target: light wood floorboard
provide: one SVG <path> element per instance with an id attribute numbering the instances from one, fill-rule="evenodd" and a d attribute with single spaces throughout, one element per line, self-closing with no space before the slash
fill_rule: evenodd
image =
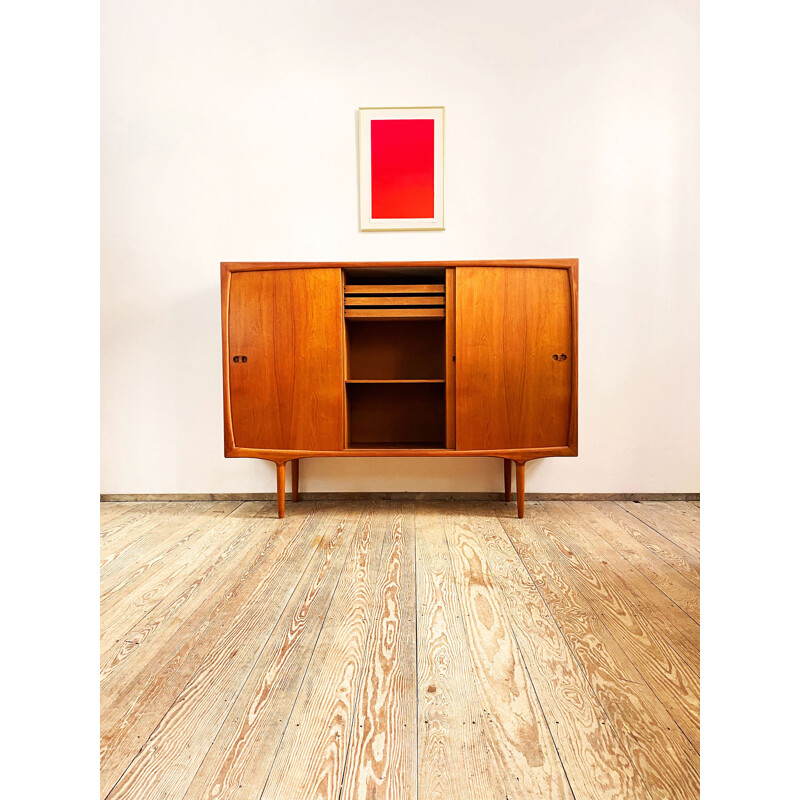
<path id="1" fill-rule="evenodd" d="M 366 655 L 352 722 L 340 797 L 373 800 L 411 797 L 416 793 L 417 781 L 416 684 L 416 605 L 414 571 L 415 565 L 415 531 L 409 503 L 390 505 L 390 520 L 377 578 L 377 605 L 366 645 Z"/>
<path id="2" fill-rule="evenodd" d="M 582 594 L 636 664 L 642 674 L 673 716 L 694 747 L 699 751 L 699 677 L 675 650 L 678 640 L 662 629 L 652 607 L 645 604 L 640 608 L 638 594 L 641 584 L 631 583 L 623 587 L 610 570 L 602 570 L 583 558 L 579 549 L 570 546 L 573 528 L 561 523 L 539 504 L 531 504 L 524 521 L 531 535 L 539 539 L 550 556 L 557 560 L 566 580 Z"/>
<path id="3" fill-rule="evenodd" d="M 311 658 L 262 792 L 262 797 L 337 797 L 342 780 L 353 718 L 364 669 L 368 637 L 378 606 L 378 575 L 389 528 L 389 514 L 385 507 L 377 510 L 368 503 L 359 521 L 339 583 L 325 619 L 318 643 Z M 304 769 L 298 771 L 297 764 L 304 764 Z"/>
<path id="4" fill-rule="evenodd" d="M 618 524 L 613 523 L 593 503 L 572 501 L 566 504 L 570 510 L 583 520 L 593 533 L 597 534 L 628 562 L 639 571 L 689 616 L 694 621 L 699 623 L 700 616 L 699 593 L 698 586 L 682 574 L 661 557 L 650 550 Z M 590 540 L 596 540 L 593 535 L 589 534 Z"/>
<path id="5" fill-rule="evenodd" d="M 669 503 L 661 503 L 657 502 L 647 503 L 632 501 L 620 501 L 618 505 L 666 538 L 691 555 L 699 558 L 699 539 L 697 531 L 698 523 L 685 515 L 671 509 Z"/>
<path id="6" fill-rule="evenodd" d="M 700 567 L 699 558 L 687 553 L 671 541 L 630 513 L 615 502 L 595 502 L 591 505 L 610 519 L 614 528 L 620 528 L 625 532 L 679 572 L 699 589 L 700 581 Z"/>
<path id="7" fill-rule="evenodd" d="M 201 564 L 196 564 L 193 573 L 182 580 L 174 580 L 166 584 L 169 593 L 131 624 L 120 638 L 113 639 L 101 656 L 101 688 L 111 685 L 126 685 L 139 671 L 153 653 L 176 633 L 187 619 L 217 590 L 219 585 L 229 586 L 234 575 L 246 572 L 249 565 L 258 557 L 264 546 L 264 542 L 272 543 L 272 539 L 263 537 L 278 525 L 270 503 L 244 503 L 238 510 L 220 523 L 218 532 L 221 536 L 227 528 L 234 532 L 235 538 L 229 539 L 227 545 L 222 544 Z M 106 631 L 101 628 L 101 640 Z"/>
<path id="8" fill-rule="evenodd" d="M 540 504 L 559 526 L 555 535 L 559 545 L 571 551 L 571 559 L 609 608 L 615 608 L 615 598 L 621 605 L 626 606 L 633 617 L 645 617 L 657 634 L 664 639 L 687 665 L 699 676 L 699 625 L 639 570 L 634 567 L 601 537 L 597 536 L 593 527 L 579 514 L 561 502 L 545 502 Z"/>
<path id="9" fill-rule="evenodd" d="M 525 520 L 517 520 L 515 505 L 486 501 L 348 499 L 288 503 L 286 518 L 277 520 L 274 502 L 202 501 L 101 504 L 101 797 L 110 800 L 294 800 L 406 800 L 561 798 L 579 800 L 695 800 L 699 795 L 699 506 L 694 502 L 530 501 Z"/>
<path id="10" fill-rule="evenodd" d="M 550 611 L 515 551 L 493 509 L 487 505 L 474 518 L 474 527 L 480 533 L 492 576 L 501 590 L 513 631 L 530 679 L 546 718 L 574 792 L 577 796 L 601 800 L 608 797 L 645 798 L 650 796 L 639 773 L 586 679 Z"/>
<path id="11" fill-rule="evenodd" d="M 483 711 L 480 702 L 475 674 L 472 668 L 464 617 L 458 593 L 447 536 L 441 518 L 457 513 L 452 505 L 425 504 L 418 507 L 416 515 L 417 545 L 417 658 L 419 798 L 474 798 L 478 800 L 490 800 L 498 795 L 500 778 L 495 754 L 487 744 Z"/>
<path id="12" fill-rule="evenodd" d="M 112 536 L 122 531 L 130 531 L 133 522 L 137 519 L 151 515 L 154 510 L 162 507 L 167 504 L 163 502 L 135 502 L 113 503 L 101 503 L 100 519 L 101 529 L 100 535 L 101 545 L 110 540 Z"/>
<path id="13" fill-rule="evenodd" d="M 483 733 L 496 771 L 494 795 L 499 797 L 501 789 L 509 799 L 534 797 L 567 798 L 573 796 L 548 723 L 526 671 L 522 655 L 516 641 L 503 597 L 503 587 L 493 578 L 479 534 L 475 532 L 476 520 L 461 506 L 457 515 L 445 515 L 444 520 L 455 580 L 455 584 L 465 628 L 470 669 L 475 677 L 475 685 L 483 719 Z"/>

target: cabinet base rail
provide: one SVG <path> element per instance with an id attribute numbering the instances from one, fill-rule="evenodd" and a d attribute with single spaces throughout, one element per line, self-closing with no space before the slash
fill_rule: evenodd
<path id="1" fill-rule="evenodd" d="M 286 474 L 286 462 L 291 464 L 291 479 L 292 501 L 297 503 L 300 498 L 299 490 L 300 458 L 281 460 L 275 460 L 277 487 L 276 491 L 278 518 L 284 518 L 285 514 Z M 517 515 L 520 519 L 524 518 L 525 490 L 525 466 L 528 459 L 520 461 L 503 457 L 504 467 L 504 496 L 505 502 L 511 502 L 511 465 L 515 463 L 516 471 L 516 489 Z"/>

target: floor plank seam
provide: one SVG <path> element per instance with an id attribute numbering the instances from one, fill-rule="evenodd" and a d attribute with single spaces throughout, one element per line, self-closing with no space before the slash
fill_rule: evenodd
<path id="1" fill-rule="evenodd" d="M 206 533 L 229 516 L 243 504 L 239 503 L 236 507 L 226 514 L 218 518 L 212 517 L 201 524 L 198 529 L 189 533 L 188 529 L 192 525 L 187 525 L 186 541 L 180 540 L 171 546 L 179 550 L 192 538 Z M 125 589 L 127 583 L 134 581 L 139 576 L 134 575 L 128 578 L 101 592 L 101 604 L 109 600 L 115 594 Z M 169 553 L 171 548 L 169 547 L 166 551 L 154 551 L 152 556 L 143 566 L 159 561 Z M 155 531 L 158 525 L 152 530 L 148 531 L 128 545 L 117 557 L 121 556 L 139 541 Z M 103 582 L 102 567 L 101 569 L 101 587 Z M 149 551 L 142 555 L 150 555 Z M 106 565 L 113 564 L 113 560 Z M 146 569 L 141 575 L 146 574 Z"/>
<path id="2" fill-rule="evenodd" d="M 532 677 L 526 660 L 519 643 L 511 616 L 506 607 L 506 611 L 509 621 L 509 627 L 528 681 L 532 689 L 555 750 L 557 756 L 566 780 L 573 798 L 573 800 L 577 800 L 572 784 L 569 773 L 564 763 L 562 755 L 555 737 L 554 737 L 551 725 L 540 699 L 538 691 Z"/>
<path id="3" fill-rule="evenodd" d="M 502 605 L 508 622 L 509 631 L 514 639 L 516 650 L 534 693 L 535 697 L 555 750 L 563 774 L 573 800 L 577 800 L 573 788 L 562 759 L 537 693 L 530 678 L 525 661 L 515 634 L 508 609 L 503 598 L 499 596 L 499 601 Z M 460 592 L 456 594 L 461 614 L 462 627 L 464 631 L 465 641 L 469 639 L 466 629 L 466 616 Z M 445 527 L 445 540 L 451 565 L 451 570 L 454 576 L 456 575 L 451 546 L 450 537 Z M 486 738 L 486 728 L 484 723 L 483 714 L 479 712 L 479 719 L 483 738 Z M 459 515 L 463 515 L 465 509 L 461 506 L 457 506 L 456 510 Z M 506 790 L 506 800 L 508 800 L 508 790 Z"/>
<path id="4" fill-rule="evenodd" d="M 158 721 L 157 721 L 152 730 L 144 740 L 142 745 L 139 750 L 135 753 L 128 764 L 120 773 L 117 779 L 104 797 L 110 797 L 119 783 L 125 776 L 131 766 L 141 754 L 144 749 L 163 720 L 167 715 L 177 700 L 181 695 L 183 688 L 175 698 Z M 237 507 L 242 504 L 240 502 Z M 190 677 L 189 682 L 192 681 Z"/>
<path id="5" fill-rule="evenodd" d="M 418 504 L 414 503 L 412 517 L 414 528 L 414 599 L 415 633 L 415 673 L 414 677 L 415 691 L 415 715 L 414 715 L 416 730 L 416 774 L 415 799 L 419 800 L 419 776 L 420 772 L 419 761 L 419 678 L 419 610 L 418 599 L 419 595 L 418 588 L 417 531 L 417 512 Z"/>
<path id="6" fill-rule="evenodd" d="M 160 527 L 166 527 L 166 523 L 173 519 L 170 515 L 166 514 L 166 519 L 156 518 L 151 527 L 147 527 L 147 516 L 140 521 L 143 530 L 138 530 L 138 525 L 134 524 L 134 532 L 135 538 L 131 539 L 121 550 L 111 555 L 110 559 L 104 562 L 101 558 L 100 578 L 101 584 L 105 581 L 107 582 L 114 577 L 114 567 L 119 565 L 114 563 L 122 558 L 130 551 L 136 548 L 136 546 L 149 538 L 154 538 Z M 174 516 L 180 519 L 177 529 L 167 534 L 168 538 L 181 532 L 186 528 L 190 527 L 192 507 L 207 505 L 211 508 L 216 504 L 212 501 L 198 501 L 177 506 L 177 510 Z M 100 596 L 109 591 L 107 588 Z M 145 554 L 151 551 L 145 550 Z"/>
<path id="7" fill-rule="evenodd" d="M 698 568 L 700 562 L 671 541 L 643 522 L 637 517 L 615 503 L 613 503 L 619 514 L 631 521 L 625 523 L 609 516 L 609 520 L 622 529 L 633 540 L 638 542 L 652 554 L 669 565 L 693 585 L 698 592 L 700 587 L 699 574 L 694 574 L 690 566 L 694 563 Z M 674 563 L 664 554 L 669 551 L 669 547 L 660 546 L 661 541 L 674 548 L 676 553 L 680 554 L 679 563 L 685 560 L 686 564 Z M 641 525 L 652 537 L 639 539 L 636 533 L 642 533 L 636 530 L 636 524 Z"/>
<path id="8" fill-rule="evenodd" d="M 643 572 L 635 563 L 631 561 L 599 532 L 595 528 L 590 522 L 583 521 L 596 535 L 610 547 L 633 569 L 637 572 L 650 584 L 682 613 L 686 616 L 699 627 L 699 622 L 692 617 L 679 603 L 669 595 L 657 584 L 652 581 L 648 575 Z M 548 508 L 543 509 L 557 522 L 557 518 L 552 515 Z"/>
<path id="9" fill-rule="evenodd" d="M 645 548 L 652 557 L 657 559 L 659 563 L 663 565 L 668 569 L 673 571 L 678 575 L 689 581 L 689 579 L 684 576 L 672 565 L 665 560 L 662 555 L 648 548 L 644 543 L 640 542 L 623 526 L 613 520 L 609 521 L 613 523 L 628 537 L 634 542 Z M 591 524 L 587 522 L 586 524 L 590 526 L 594 532 L 616 551 L 629 563 L 635 568 L 641 570 L 629 559 L 610 541 Z M 700 621 L 696 619 L 676 600 L 669 595 L 649 578 L 646 574 L 642 573 L 654 585 L 674 603 L 690 617 L 699 627 Z M 699 586 L 694 588 L 699 592 Z M 592 506 L 598 510 L 597 506 Z M 633 518 L 638 519 L 632 515 Z"/>
<path id="10" fill-rule="evenodd" d="M 134 625 L 125 632 L 124 636 L 130 636 L 143 623 L 153 614 L 156 613 L 163 603 L 169 600 L 172 595 L 171 593 L 165 596 L 159 603 L 144 614 Z M 228 580 L 223 572 L 216 583 L 212 585 L 209 591 L 209 597 L 213 597 L 217 592 Z M 101 686 L 105 686 L 106 682 L 111 680 L 115 667 L 120 665 L 123 662 L 118 662 L 108 670 L 108 672 L 104 677 L 101 670 Z M 103 664 L 107 663 L 109 656 L 114 646 L 112 643 L 101 656 L 104 660 Z M 283 529 L 281 526 L 272 526 L 269 531 L 269 536 L 277 535 L 278 532 Z M 247 547 L 243 545 L 243 552 L 239 555 L 243 562 L 248 553 Z M 257 515 L 241 521 L 245 523 L 254 523 L 257 519 Z M 310 511 L 301 524 L 304 524 L 311 516 Z M 233 537 L 230 545 L 236 540 Z M 235 557 L 233 565 L 237 564 Z M 241 562 L 237 566 L 242 566 Z"/>

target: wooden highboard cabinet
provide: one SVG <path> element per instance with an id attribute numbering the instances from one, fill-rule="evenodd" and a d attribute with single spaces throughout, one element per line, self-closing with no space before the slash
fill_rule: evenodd
<path id="1" fill-rule="evenodd" d="M 257 457 L 277 463 L 278 516 L 285 515 L 285 464 L 291 463 L 293 499 L 298 500 L 299 459 L 317 456 L 493 456 L 504 460 L 505 501 L 510 500 L 511 465 L 515 463 L 518 516 L 523 517 L 525 462 L 542 457 L 578 455 L 577 397 L 578 259 L 543 260 L 446 262 L 272 263 L 221 263 L 225 457 Z"/>

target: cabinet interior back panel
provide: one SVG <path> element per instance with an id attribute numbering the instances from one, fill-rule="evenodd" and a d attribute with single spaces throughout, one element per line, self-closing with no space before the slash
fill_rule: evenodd
<path id="1" fill-rule="evenodd" d="M 445 375 L 445 325 L 443 320 L 423 321 L 388 321 L 384 322 L 358 321 L 346 321 L 348 379 L 443 379 Z"/>

